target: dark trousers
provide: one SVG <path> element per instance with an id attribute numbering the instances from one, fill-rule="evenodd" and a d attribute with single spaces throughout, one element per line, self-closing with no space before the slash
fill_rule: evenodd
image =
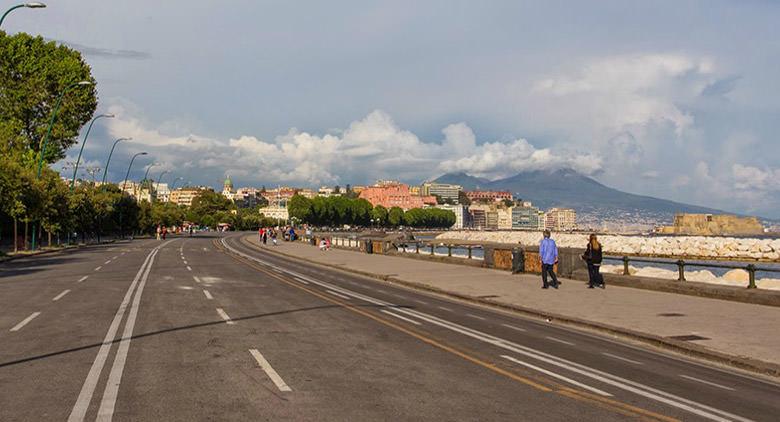
<path id="1" fill-rule="evenodd" d="M 542 276 L 543 286 L 546 287 L 549 285 L 547 280 L 548 272 L 551 278 L 553 286 L 558 286 L 558 281 L 556 275 L 554 271 L 554 264 L 542 264 Z"/>
<path id="2" fill-rule="evenodd" d="M 598 286 L 604 283 L 602 275 L 600 273 L 600 264 L 594 264 L 589 262 L 587 265 L 588 266 L 589 280 L 589 286 Z"/>

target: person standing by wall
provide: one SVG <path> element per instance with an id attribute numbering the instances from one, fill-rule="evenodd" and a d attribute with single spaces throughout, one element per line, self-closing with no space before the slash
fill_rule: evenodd
<path id="1" fill-rule="evenodd" d="M 600 267 L 602 260 L 602 248 L 600 243 L 597 238 L 596 233 L 589 235 L 589 241 L 585 252 L 582 257 L 586 261 L 589 275 L 589 283 L 588 288 L 592 288 L 596 287 L 605 288 L 605 284 L 602 276 L 600 273 Z"/>
<path id="2" fill-rule="evenodd" d="M 545 230 L 543 233 L 544 238 L 541 240 L 539 248 L 539 253 L 542 269 L 542 273 L 543 289 L 548 289 L 550 285 L 557 290 L 559 284 L 554 270 L 554 266 L 558 261 L 558 253 L 557 246 L 554 240 L 550 238 L 551 234 L 549 230 Z M 549 273 L 552 282 L 548 284 L 547 278 Z"/>

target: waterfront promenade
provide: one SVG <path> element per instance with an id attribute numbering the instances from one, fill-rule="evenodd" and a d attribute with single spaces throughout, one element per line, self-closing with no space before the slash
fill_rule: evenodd
<path id="1" fill-rule="evenodd" d="M 533 313 L 556 315 L 590 324 L 666 340 L 670 343 L 687 344 L 726 356 L 735 362 L 756 360 L 780 367 L 780 338 L 777 334 L 777 325 L 780 320 L 780 308 L 622 287 L 608 286 L 606 290 L 588 290 L 584 281 L 563 279 L 564 285 L 558 290 L 542 290 L 539 277 L 531 274 L 513 274 L 503 271 L 420 260 L 395 256 L 373 255 L 338 249 L 323 251 L 304 243 L 280 242 L 279 246 L 264 248 L 313 262 L 437 291 L 449 293 L 483 302 L 529 310 Z M 672 338 L 678 336 L 697 336 L 705 339 L 683 342 Z M 257 236 L 247 235 L 244 240 L 257 245 Z"/>

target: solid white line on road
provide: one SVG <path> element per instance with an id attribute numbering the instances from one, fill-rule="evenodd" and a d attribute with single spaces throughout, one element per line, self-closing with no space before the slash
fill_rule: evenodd
<path id="1" fill-rule="evenodd" d="M 574 346 L 575 344 L 570 342 L 559 339 L 554 337 L 548 336 L 546 336 L 547 339 L 553 341 L 563 344 Z"/>
<path id="2" fill-rule="evenodd" d="M 18 331 L 35 318 L 41 314 L 41 312 L 33 312 L 32 314 L 20 322 L 12 328 L 9 331 L 14 332 Z"/>
<path id="3" fill-rule="evenodd" d="M 53 298 L 52 301 L 57 301 L 63 297 L 71 291 L 72 290 L 67 289 L 65 290 Z"/>
<path id="4" fill-rule="evenodd" d="M 585 384 L 579 382 L 572 379 L 559 374 L 539 367 L 506 355 L 501 355 L 501 357 L 508 360 L 545 374 L 557 379 L 567 382 L 571 384 L 590 391 L 603 396 L 610 397 L 613 395 L 611 394 Z"/>
<path id="5" fill-rule="evenodd" d="M 620 356 L 605 352 L 602 352 L 602 355 L 606 356 L 623 361 L 634 364 L 639 365 L 643 365 L 643 363 L 641 362 L 625 358 Z"/>
<path id="6" fill-rule="evenodd" d="M 410 323 L 417 325 L 421 325 L 421 323 L 417 321 L 415 321 L 411 319 L 397 314 L 386 310 L 380 310 L 381 312 L 392 316 Z"/>
<path id="7" fill-rule="evenodd" d="M 201 281 L 199 277 L 197 276 L 193 276 L 194 281 L 197 283 L 201 283 Z"/>
<path id="8" fill-rule="evenodd" d="M 399 294 L 393 293 L 389 293 L 390 295 L 403 299 L 408 299 L 404 296 Z"/>
<path id="9" fill-rule="evenodd" d="M 112 260 L 106 260 L 108 261 L 104 262 L 104 265 L 106 265 L 112 262 L 110 261 Z"/>
<path id="10" fill-rule="evenodd" d="M 527 330 L 522 328 L 507 324 L 501 324 L 502 326 L 518 331 L 522 332 L 526 332 Z"/>
<path id="11" fill-rule="evenodd" d="M 735 391 L 735 389 L 730 387 L 725 386 L 708 381 L 684 375 L 680 375 L 680 377 L 690 380 L 709 385 L 715 387 L 731 391 Z"/>
<path id="12" fill-rule="evenodd" d="M 80 283 L 87 279 L 90 276 L 85 276 L 81 277 L 78 281 L 77 279 L 77 283 Z"/>
<path id="13" fill-rule="evenodd" d="M 103 266 L 99 266 L 95 268 L 94 271 L 99 271 L 102 267 Z"/>
<path id="14" fill-rule="evenodd" d="M 481 320 L 485 320 L 486 318 L 476 315 L 470 313 L 464 314 L 469 317 Z"/>
<path id="15" fill-rule="evenodd" d="M 263 356 L 257 349 L 250 349 L 249 351 L 258 363 L 259 365 L 274 383 L 280 391 L 287 392 L 293 391 L 284 381 Z"/>
<path id="16" fill-rule="evenodd" d="M 413 299 L 414 301 L 419 303 L 422 304 L 427 305 L 428 303 L 428 302 L 417 299 Z"/>
<path id="17" fill-rule="evenodd" d="M 293 277 L 297 280 L 296 281 L 302 282 L 300 283 L 307 284 L 308 286 L 309 282 L 304 280 L 297 277 Z"/>
<path id="18" fill-rule="evenodd" d="M 185 267 L 190 271 L 192 271 L 192 268 L 189 266 Z"/>
<path id="19" fill-rule="evenodd" d="M 325 291 L 332 295 L 348 300 L 351 298 L 347 296 L 333 291 L 331 290 L 327 290 Z"/>
<path id="20" fill-rule="evenodd" d="M 203 292 L 207 299 L 212 300 L 213 300 L 213 297 L 209 291 L 204 289 Z"/>
<path id="21" fill-rule="evenodd" d="M 226 324 L 231 325 L 235 324 L 235 322 L 231 320 L 231 319 L 227 313 L 221 308 L 216 308 L 217 313 L 226 321 Z"/>
<path id="22" fill-rule="evenodd" d="M 439 309 L 450 312 L 453 312 L 453 310 L 449 308 L 441 306 L 438 306 Z"/>
<path id="23" fill-rule="evenodd" d="M 96 421 L 103 422 L 110 422 L 113 416 L 119 388 L 127 358 L 134 328 L 137 317 L 141 297 L 150 272 L 159 249 L 158 247 L 153 253 L 135 292 L 126 323 L 108 379 L 98 411 Z"/>
<path id="24" fill-rule="evenodd" d="M 86 378 L 76 402 L 68 419 L 69 422 L 82 422 L 84 419 L 98 381 L 111 347 L 112 343 L 131 298 L 132 294 L 144 272 L 146 266 L 156 249 L 150 252 L 143 263 L 126 293 L 110 325 L 103 342 Z"/>

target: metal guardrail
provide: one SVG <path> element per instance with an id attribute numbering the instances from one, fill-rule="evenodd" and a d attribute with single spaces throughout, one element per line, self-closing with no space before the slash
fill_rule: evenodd
<path id="1" fill-rule="evenodd" d="M 474 256 L 474 250 L 484 250 L 483 246 L 479 245 L 470 245 L 448 244 L 440 242 L 424 242 L 417 241 L 413 242 L 399 242 L 396 247 L 400 246 L 404 248 L 404 253 L 408 253 L 421 254 L 421 252 L 433 256 L 436 254 L 436 248 L 447 248 L 447 256 L 451 257 L 467 259 L 479 259 Z M 333 246 L 337 246 L 357 249 L 360 248 L 360 240 L 356 238 L 331 237 L 331 242 Z M 464 249 L 467 253 L 465 257 L 453 254 L 454 249 Z M 413 252 L 407 251 L 407 245 L 413 245 Z"/>
<path id="2" fill-rule="evenodd" d="M 745 270 L 748 274 L 749 279 L 747 289 L 753 289 L 757 288 L 756 283 L 756 271 L 780 273 L 780 269 L 760 267 L 753 264 L 741 265 L 735 265 L 711 263 L 693 262 L 687 262 L 681 259 L 675 261 L 669 260 L 658 260 L 625 256 L 604 256 L 604 260 L 614 260 L 623 262 L 623 275 L 630 276 L 629 267 L 630 262 L 637 262 L 658 264 L 671 265 L 676 265 L 678 270 L 678 281 L 682 282 L 686 281 L 685 276 L 685 267 L 692 267 L 713 268 L 734 269 L 740 269 Z"/>

